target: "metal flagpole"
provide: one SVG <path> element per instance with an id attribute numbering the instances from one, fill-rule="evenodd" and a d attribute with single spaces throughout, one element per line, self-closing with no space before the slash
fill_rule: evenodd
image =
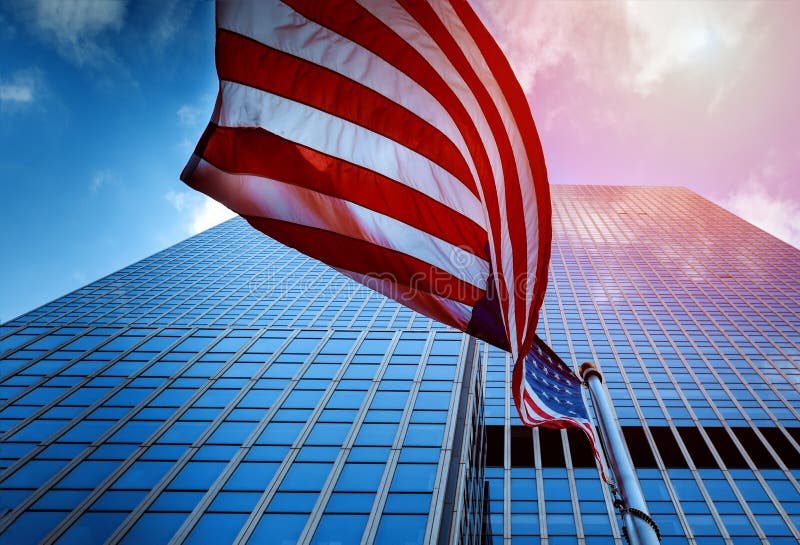
<path id="1" fill-rule="evenodd" d="M 660 534 L 657 526 L 650 516 L 637 475 L 620 427 L 617 423 L 615 412 L 601 374 L 592 363 L 586 362 L 580 367 L 580 375 L 590 393 L 604 450 L 620 494 L 622 503 L 620 508 L 628 541 L 632 545 L 658 545 L 660 541 Z"/>

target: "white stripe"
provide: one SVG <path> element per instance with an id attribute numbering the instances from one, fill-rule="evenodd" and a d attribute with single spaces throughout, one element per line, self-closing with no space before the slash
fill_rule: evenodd
<path id="1" fill-rule="evenodd" d="M 399 286 L 395 283 L 378 276 L 371 276 L 339 268 L 335 268 L 339 272 L 364 285 L 424 315 L 429 316 L 427 309 L 422 305 L 415 304 L 415 300 L 411 298 L 413 294 L 404 286 Z M 436 301 L 450 317 L 453 326 L 460 330 L 466 329 L 471 318 L 472 307 L 452 300 L 441 297 L 429 292 L 416 292 L 425 294 L 423 295 Z"/>
<path id="2" fill-rule="evenodd" d="M 200 160 L 191 179 L 191 186 L 210 195 L 232 210 L 242 215 L 270 218 L 296 224 L 330 231 L 400 252 L 442 269 L 457 278 L 481 289 L 485 287 L 488 274 L 488 263 L 462 249 L 414 227 L 348 201 L 268 178 L 241 174 L 229 174 L 217 168 L 204 160 Z"/>
<path id="3" fill-rule="evenodd" d="M 449 2 L 432 2 L 431 6 L 459 45 L 474 68 L 476 73 L 488 91 L 499 112 L 509 138 L 514 154 L 520 185 L 522 201 L 522 208 L 525 220 L 525 230 L 528 237 L 526 252 L 528 273 L 526 285 L 526 328 L 521 337 L 525 337 L 529 328 L 535 328 L 537 323 L 531 323 L 532 302 L 538 258 L 538 213 L 535 189 L 529 158 L 522 140 L 522 136 L 500 86 L 497 82 L 479 48 L 465 28 Z"/>
<path id="4" fill-rule="evenodd" d="M 236 127 L 260 127 L 291 141 L 369 169 L 417 190 L 442 203 L 481 226 L 484 225 L 483 209 L 477 198 L 454 176 L 432 161 L 392 140 L 358 125 L 303 104 L 260 90 L 233 82 L 223 81 L 221 85 L 222 103 L 219 118 L 219 126 Z"/>
<path id="5" fill-rule="evenodd" d="M 543 404 L 536 394 L 529 387 L 524 377 L 523 376 L 521 387 L 523 393 L 527 393 L 537 407 L 538 408 L 546 413 L 550 416 L 549 411 L 543 407 Z M 528 406 L 523 394 L 521 398 L 522 402 L 521 405 L 525 406 L 528 419 L 532 422 L 547 422 L 556 419 L 552 417 L 544 418 L 537 414 L 533 409 Z"/>
<path id="6" fill-rule="evenodd" d="M 513 248 L 508 236 L 509 230 L 506 212 L 506 199 L 500 154 L 488 123 L 484 116 L 477 100 L 468 86 L 435 42 L 403 8 L 394 2 L 383 0 L 356 0 L 396 33 L 425 58 L 440 75 L 465 107 L 477 129 L 486 150 L 494 177 L 494 182 L 500 211 L 501 249 L 495 248 L 490 225 L 488 225 L 490 232 L 489 241 L 493 255 L 499 256 L 501 269 L 497 271 L 504 277 L 509 290 L 513 294 L 514 269 L 513 264 Z M 508 324 L 509 342 L 514 362 L 518 359 L 519 346 L 516 329 L 514 304 L 509 306 Z"/>
<path id="7" fill-rule="evenodd" d="M 265 45 L 334 71 L 373 90 L 405 108 L 438 129 L 451 140 L 466 161 L 472 175 L 474 185 L 479 184 L 474 163 L 463 137 L 445 108 L 425 89 L 404 73 L 370 51 L 350 40 L 304 17 L 280 2 L 251 1 L 238 1 L 220 3 L 217 26 L 248 37 Z M 485 218 L 478 225 L 485 225 Z"/>

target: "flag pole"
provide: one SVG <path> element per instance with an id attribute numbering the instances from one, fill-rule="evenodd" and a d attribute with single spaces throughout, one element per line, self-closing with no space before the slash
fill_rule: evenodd
<path id="1" fill-rule="evenodd" d="M 623 531 L 630 545 L 658 545 L 660 541 L 660 533 L 657 526 L 650 516 L 634 466 L 620 427 L 617 422 L 616 415 L 607 389 L 604 383 L 602 375 L 592 363 L 586 362 L 580 367 L 580 377 L 589 390 L 597 421 L 602 443 L 621 498 L 621 505 L 617 505 L 620 509 L 624 524 Z"/>

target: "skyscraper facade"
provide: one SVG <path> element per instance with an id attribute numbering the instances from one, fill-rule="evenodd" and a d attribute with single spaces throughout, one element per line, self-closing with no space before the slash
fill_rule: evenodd
<path id="1" fill-rule="evenodd" d="M 0 543 L 211 543 L 357 543 L 363 538 L 376 543 L 450 542 L 460 536 L 468 542 L 480 539 L 484 504 L 481 389 L 475 342 L 342 277 L 338 273 L 264 237 L 241 220 L 233 220 L 109 276 L 2 326 L 3 420 Z"/>
<path id="2" fill-rule="evenodd" d="M 568 431 L 521 428 L 511 401 L 509 356 L 415 313 L 260 235 L 240 220 L 231 220 L 0 326 L 0 432 L 0 543 L 227 543 L 394 544 L 431 543 L 622 544 L 623 537 L 609 488 L 601 482 L 585 437 Z M 800 252 L 685 189 L 584 186 L 553 186 L 554 234 L 550 281 L 538 332 L 570 365 L 593 360 L 604 373 L 654 517 L 667 544 L 789 544 L 800 540 Z"/>
<path id="3" fill-rule="evenodd" d="M 569 362 L 593 361 L 601 367 L 654 518 L 659 523 L 664 543 L 723 544 L 798 543 L 800 523 L 800 458 L 798 454 L 800 396 L 800 252 L 684 188 L 656 188 L 555 186 L 551 275 L 539 332 Z M 494 542 L 510 538 L 515 542 L 559 544 L 609 544 L 619 539 L 619 530 L 609 514 L 614 507 L 579 436 L 547 430 L 529 431 L 516 426 L 513 408 L 508 408 L 509 383 L 505 354 L 488 349 L 485 408 L 489 450 L 486 470 Z M 501 439 L 510 447 L 504 454 L 490 448 Z"/>

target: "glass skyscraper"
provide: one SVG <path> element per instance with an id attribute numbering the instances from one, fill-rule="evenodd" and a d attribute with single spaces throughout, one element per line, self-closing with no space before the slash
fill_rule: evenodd
<path id="1" fill-rule="evenodd" d="M 183 544 L 366 544 L 467 543 L 569 545 L 621 544 L 623 540 L 609 489 L 601 482 L 586 440 L 573 431 L 531 430 L 520 426 L 511 399 L 508 355 L 419 315 L 270 240 L 236 218 L 0 326 L 0 544 L 66 543 Z M 652 511 L 667 544 L 790 544 L 800 539 L 800 252 L 683 188 L 553 186 L 554 232 L 550 282 L 538 332 L 570 364 L 593 360 L 604 373 Z"/>

